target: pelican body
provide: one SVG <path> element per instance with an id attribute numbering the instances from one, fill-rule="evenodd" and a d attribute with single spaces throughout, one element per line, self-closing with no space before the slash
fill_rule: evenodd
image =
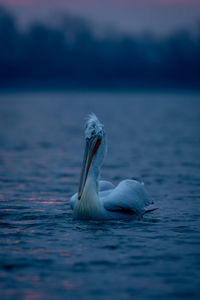
<path id="1" fill-rule="evenodd" d="M 150 204 L 153 204 L 151 198 L 145 190 L 143 184 L 135 180 L 126 179 L 122 181 L 115 187 L 111 182 L 105 181 L 99 181 L 100 170 L 106 151 L 106 144 L 104 128 L 103 126 L 94 114 L 91 114 L 86 122 L 85 129 L 85 149 L 82 167 L 80 176 L 80 180 L 78 192 L 71 197 L 70 202 L 71 207 L 73 210 L 74 219 L 102 220 L 123 219 L 128 219 L 134 216 L 141 217 L 146 212 L 145 207 Z"/>

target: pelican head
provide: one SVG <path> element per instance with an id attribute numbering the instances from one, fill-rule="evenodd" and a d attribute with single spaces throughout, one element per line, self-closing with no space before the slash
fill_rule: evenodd
<path id="1" fill-rule="evenodd" d="M 103 160 L 105 151 L 105 134 L 103 126 L 98 119 L 95 114 L 91 114 L 87 120 L 85 126 L 85 149 L 82 168 L 80 177 L 80 181 L 78 193 L 78 200 L 80 200 L 89 174 L 92 176 L 97 178 L 99 173 L 99 170 Z"/>

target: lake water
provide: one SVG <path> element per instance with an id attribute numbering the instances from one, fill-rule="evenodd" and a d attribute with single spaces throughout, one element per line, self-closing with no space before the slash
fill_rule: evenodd
<path id="1" fill-rule="evenodd" d="M 200 295 L 200 133 L 200 94 L 185 92 L 77 92 L 5 92 L 0 94 L 0 299 L 23 299 L 28 300 L 49 299 L 199 299 Z M 121 179 L 134 178 L 144 181 L 146 188 L 152 196 L 158 209 L 141 220 L 100 222 L 89 222 L 74 221 L 68 202 L 70 196 L 77 191 L 84 142 L 83 125 L 85 117 L 91 112 L 95 112 L 105 127 L 108 145 L 108 152 L 102 170 L 102 178 L 117 184 Z"/>

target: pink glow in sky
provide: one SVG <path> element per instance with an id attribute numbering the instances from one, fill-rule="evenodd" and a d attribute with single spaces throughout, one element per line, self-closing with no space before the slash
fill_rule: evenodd
<path id="1" fill-rule="evenodd" d="M 189 4 L 187 5 L 195 4 L 200 4 L 200 0 L 109 0 L 105 1 L 89 0 L 84 0 L 81 2 L 85 5 L 99 5 L 98 1 L 99 2 L 106 6 L 109 2 L 115 5 L 120 3 L 123 6 L 130 5 L 134 5 L 138 3 L 144 3 L 149 5 L 156 4 Z M 70 0 L 66 1 L 61 0 L 59 1 L 54 1 L 48 0 L 50 1 L 44 0 L 0 0 L 0 3 L 7 5 L 21 6 L 34 5 L 38 5 L 44 3 L 45 3 L 47 6 L 49 2 L 51 5 L 53 1 L 54 2 L 54 6 L 67 5 L 65 6 L 71 5 L 73 1 L 74 3 L 78 2 L 80 2 L 75 0 L 71 1 Z"/>
<path id="2" fill-rule="evenodd" d="M 35 0 L 0 0 L 0 3 L 7 5 L 15 5 L 13 6 L 20 5 L 28 5 L 32 4 L 38 0 L 34 1 Z"/>

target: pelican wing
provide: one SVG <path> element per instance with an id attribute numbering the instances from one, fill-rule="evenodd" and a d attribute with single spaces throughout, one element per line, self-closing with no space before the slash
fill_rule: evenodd
<path id="1" fill-rule="evenodd" d="M 145 212 L 145 206 L 152 204 L 152 200 L 145 190 L 143 184 L 137 181 L 133 180 L 125 180 L 121 182 L 120 182 L 118 186 L 115 188 L 107 192 L 105 195 L 100 193 L 101 200 L 103 203 L 105 209 L 109 211 L 115 212 L 128 213 L 135 213 L 141 215 Z"/>
<path id="2" fill-rule="evenodd" d="M 111 182 L 103 180 L 99 181 L 99 192 L 110 190 L 115 188 L 115 187 Z"/>

